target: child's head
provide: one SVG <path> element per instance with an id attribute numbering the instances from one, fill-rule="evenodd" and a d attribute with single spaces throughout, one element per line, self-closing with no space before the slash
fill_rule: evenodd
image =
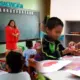
<path id="1" fill-rule="evenodd" d="M 51 18 L 47 21 L 46 28 L 47 35 L 53 39 L 53 40 L 57 40 L 61 34 L 61 33 L 63 29 L 63 23 L 60 19 L 56 17 L 53 17 Z"/>
<path id="2" fill-rule="evenodd" d="M 33 44 L 31 40 L 27 40 L 26 42 L 26 46 L 29 50 L 30 49 L 33 47 Z"/>
<path id="3" fill-rule="evenodd" d="M 7 56 L 6 59 L 7 68 L 10 73 L 17 73 L 21 72 L 24 64 L 24 57 L 18 52 L 10 51 Z"/>
<path id="4" fill-rule="evenodd" d="M 41 41 L 37 41 L 35 45 L 34 44 L 34 49 L 38 50 L 37 51 L 37 53 L 41 53 Z"/>

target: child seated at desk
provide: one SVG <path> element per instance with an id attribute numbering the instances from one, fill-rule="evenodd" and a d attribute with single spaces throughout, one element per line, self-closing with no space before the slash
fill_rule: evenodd
<path id="1" fill-rule="evenodd" d="M 58 41 L 59 36 L 60 36 L 63 29 L 63 25 L 64 26 L 62 21 L 58 18 L 57 17 L 54 17 L 50 18 L 47 22 L 46 27 L 46 31 L 47 35 L 45 35 L 42 41 L 42 55 L 44 56 L 43 60 L 54 59 L 58 59 L 62 56 L 66 54 L 71 53 L 73 54 L 74 50 L 69 50 L 67 47 L 66 49 L 61 45 L 60 41 Z"/>
<path id="2" fill-rule="evenodd" d="M 37 41 L 35 45 L 34 46 L 35 50 L 36 48 L 37 53 L 34 57 L 34 60 L 38 61 L 42 60 L 42 56 L 43 57 L 41 53 L 41 41 Z"/>
<path id="3" fill-rule="evenodd" d="M 31 40 L 27 41 L 26 42 L 26 46 L 28 49 L 23 52 L 23 55 L 25 58 L 26 63 L 25 63 L 28 68 L 29 63 L 28 65 L 28 59 L 32 56 L 36 55 L 37 54 L 36 50 L 32 48 L 33 46 L 33 44 Z"/>
<path id="4" fill-rule="evenodd" d="M 10 51 L 7 56 L 6 59 L 6 66 L 8 71 L 9 72 L 1 75 L 0 76 L 0 80 L 31 80 L 30 77 L 30 76 L 27 72 L 23 72 L 22 70 L 24 65 L 24 57 L 20 54 L 22 53 L 11 51 Z"/>

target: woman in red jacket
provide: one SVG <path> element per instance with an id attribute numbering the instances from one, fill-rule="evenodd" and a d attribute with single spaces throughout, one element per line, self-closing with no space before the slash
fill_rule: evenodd
<path id="1" fill-rule="evenodd" d="M 14 20 L 10 20 L 10 21 L 6 27 L 5 29 L 6 41 L 6 47 L 7 51 L 9 51 L 14 50 L 12 51 L 19 49 L 17 47 L 17 43 L 19 38 L 19 34 L 20 34 L 19 30 L 16 25 Z"/>

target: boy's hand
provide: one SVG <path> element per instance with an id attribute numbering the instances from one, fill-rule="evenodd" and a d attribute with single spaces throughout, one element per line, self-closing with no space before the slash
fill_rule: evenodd
<path id="1" fill-rule="evenodd" d="M 76 50 L 77 51 L 73 54 L 76 56 L 80 56 L 80 49 Z"/>
<path id="2" fill-rule="evenodd" d="M 68 48 L 67 47 L 64 51 L 63 49 L 63 54 L 67 54 L 70 53 L 74 55 L 76 52 L 76 50 L 72 49 L 74 50 L 72 50 Z"/>

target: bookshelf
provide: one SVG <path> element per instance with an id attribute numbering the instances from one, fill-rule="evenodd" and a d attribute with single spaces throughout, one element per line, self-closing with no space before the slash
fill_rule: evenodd
<path id="1" fill-rule="evenodd" d="M 80 21 L 66 21 L 65 24 L 65 30 L 64 37 L 64 41 L 65 45 L 64 43 L 65 47 L 66 47 L 70 41 L 73 41 L 77 43 L 78 42 L 80 42 Z"/>

